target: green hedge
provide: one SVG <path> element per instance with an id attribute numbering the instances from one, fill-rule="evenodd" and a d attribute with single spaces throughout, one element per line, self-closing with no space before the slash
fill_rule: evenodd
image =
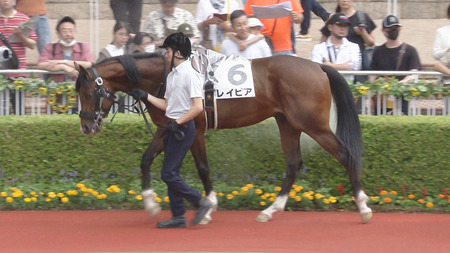
<path id="1" fill-rule="evenodd" d="M 45 182 L 54 178 L 71 177 L 81 180 L 87 178 L 102 180 L 107 177 L 122 181 L 140 178 L 139 165 L 140 159 L 151 138 L 146 129 L 144 121 L 139 116 L 119 114 L 112 124 L 106 123 L 99 134 L 87 136 L 80 132 L 78 115 L 26 116 L 0 116 L 0 185 L 5 184 L 14 185 L 14 182 Z M 438 192 L 449 188 L 450 160 L 448 149 L 450 145 L 450 117 L 427 117 L 361 116 L 365 146 L 362 184 L 369 193 L 377 193 L 378 188 L 402 191 L 402 186 L 410 193 L 420 193 L 425 185 L 428 191 Z M 206 136 L 212 178 L 238 186 L 248 182 L 277 184 L 281 182 L 284 171 L 284 161 L 280 145 L 276 123 L 271 119 L 256 125 L 245 128 L 227 130 L 209 131 Z M 309 148 L 302 147 L 305 167 L 302 171 L 300 177 L 314 184 L 333 188 L 342 183 L 349 190 L 349 182 L 344 169 L 323 149 L 309 147 L 315 144 L 307 139 L 303 141 Z M 193 159 L 189 154 L 184 163 L 183 175 L 192 179 L 197 177 Z M 162 160 L 161 154 L 152 165 L 152 172 L 158 176 Z"/>

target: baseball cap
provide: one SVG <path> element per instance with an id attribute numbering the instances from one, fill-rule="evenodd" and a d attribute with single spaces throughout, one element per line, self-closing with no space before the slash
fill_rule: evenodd
<path id="1" fill-rule="evenodd" d="M 387 15 L 383 20 L 383 24 L 382 22 L 383 28 L 388 28 L 394 26 L 402 26 L 399 21 L 398 17 L 397 17 L 393 15 Z"/>
<path id="2" fill-rule="evenodd" d="M 347 16 L 345 14 L 341 13 L 337 13 L 333 14 L 327 22 L 329 23 L 327 24 L 333 24 L 344 25 L 342 24 L 346 25 L 350 24 L 350 23 Z"/>
<path id="3" fill-rule="evenodd" d="M 177 32 L 181 32 L 187 36 L 191 36 L 194 35 L 193 27 L 189 24 L 188 23 L 184 23 L 180 25 L 179 26 Z"/>
<path id="4" fill-rule="evenodd" d="M 58 21 L 56 28 L 57 32 L 59 29 L 59 27 L 62 23 L 69 22 L 75 25 L 75 21 L 70 17 L 68 16 L 66 16 L 62 18 Z"/>
<path id="5" fill-rule="evenodd" d="M 251 17 L 252 18 L 248 18 L 248 27 L 260 27 L 261 30 L 264 26 L 261 21 L 257 18 Z"/>

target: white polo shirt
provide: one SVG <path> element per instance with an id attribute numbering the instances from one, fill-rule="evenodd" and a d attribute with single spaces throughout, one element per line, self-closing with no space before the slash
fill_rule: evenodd
<path id="1" fill-rule="evenodd" d="M 188 59 L 176 67 L 168 74 L 166 91 L 164 97 L 167 101 L 167 106 L 165 115 L 169 118 L 173 119 L 177 119 L 188 112 L 191 108 L 193 104 L 192 99 L 193 98 L 203 97 L 203 83 L 201 75 L 192 68 L 191 60 Z"/>
<path id="2" fill-rule="evenodd" d="M 250 45 L 244 50 L 240 51 L 237 43 L 228 38 L 225 39 L 220 48 L 220 52 L 225 55 L 235 54 L 247 59 L 253 59 L 266 57 L 270 57 L 272 54 L 270 48 L 264 39 L 262 39 Z M 251 33 L 245 41 L 251 40 L 255 35 Z"/>
<path id="3" fill-rule="evenodd" d="M 343 38 L 343 43 L 338 47 L 337 47 L 331 43 L 331 39 L 332 38 L 328 37 L 327 41 L 321 43 L 314 46 L 310 56 L 310 60 L 317 63 L 324 64 L 324 58 L 334 64 L 339 64 L 343 63 L 350 62 L 350 68 L 347 70 L 361 70 L 361 57 L 360 50 L 358 44 L 351 42 L 346 38 Z M 353 75 L 346 75 L 345 78 L 351 81 L 355 80 Z"/>

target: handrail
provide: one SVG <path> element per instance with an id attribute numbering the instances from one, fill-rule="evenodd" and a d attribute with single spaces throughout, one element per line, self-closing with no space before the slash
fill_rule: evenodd
<path id="1" fill-rule="evenodd" d="M 443 76 L 444 74 L 440 72 L 436 71 L 385 71 L 363 70 L 357 70 L 359 71 L 351 70 L 339 70 L 338 72 L 343 75 L 393 75 L 397 76 L 416 75 L 426 75 Z M 0 70 L 0 75 L 7 74 L 65 74 L 65 72 L 60 71 L 56 72 L 44 70 L 36 69 L 8 69 L 4 70 Z"/>

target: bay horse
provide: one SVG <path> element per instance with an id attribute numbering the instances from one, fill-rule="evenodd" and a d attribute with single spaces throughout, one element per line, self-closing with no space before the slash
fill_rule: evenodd
<path id="1" fill-rule="evenodd" d="M 363 223 L 367 222 L 372 217 L 372 211 L 367 205 L 368 197 L 361 188 L 360 180 L 361 174 L 361 156 L 363 145 L 361 129 L 356 107 L 351 92 L 345 79 L 332 67 L 317 64 L 305 59 L 293 56 L 275 56 L 252 60 L 251 66 L 256 96 L 251 98 L 223 99 L 217 100 L 218 129 L 226 129 L 250 126 L 271 117 L 275 118 L 278 126 L 286 165 L 286 175 L 279 195 L 269 207 L 259 213 L 256 220 L 262 222 L 268 222 L 274 213 L 283 211 L 288 198 L 288 194 L 303 163 L 300 148 L 300 134 L 305 132 L 344 166 L 349 177 L 354 197 Z M 163 84 L 169 71 L 169 66 L 162 55 L 150 54 L 137 54 L 110 58 L 87 69 L 77 65 L 79 75 L 75 86 L 79 94 L 81 107 L 80 115 L 81 121 L 81 131 L 86 134 L 99 132 L 103 118 L 114 102 L 114 92 L 121 91 L 127 93 L 136 88 L 142 89 L 154 95 L 162 95 Z M 154 124 L 158 126 L 154 136 L 142 157 L 140 166 L 142 171 L 142 193 L 145 209 L 153 216 L 161 210 L 159 204 L 154 201 L 153 191 L 150 185 L 150 167 L 155 157 L 163 151 L 163 140 L 164 126 L 167 121 L 163 111 L 158 109 L 147 101 L 143 101 Z M 202 113 L 195 118 L 196 130 L 195 139 L 190 149 L 207 196 L 217 208 L 217 199 L 210 178 L 210 171 L 205 144 L 206 115 Z M 337 117 L 336 136 L 329 127 L 331 98 L 335 101 Z M 211 219 L 211 209 L 202 223 L 208 223 Z"/>

